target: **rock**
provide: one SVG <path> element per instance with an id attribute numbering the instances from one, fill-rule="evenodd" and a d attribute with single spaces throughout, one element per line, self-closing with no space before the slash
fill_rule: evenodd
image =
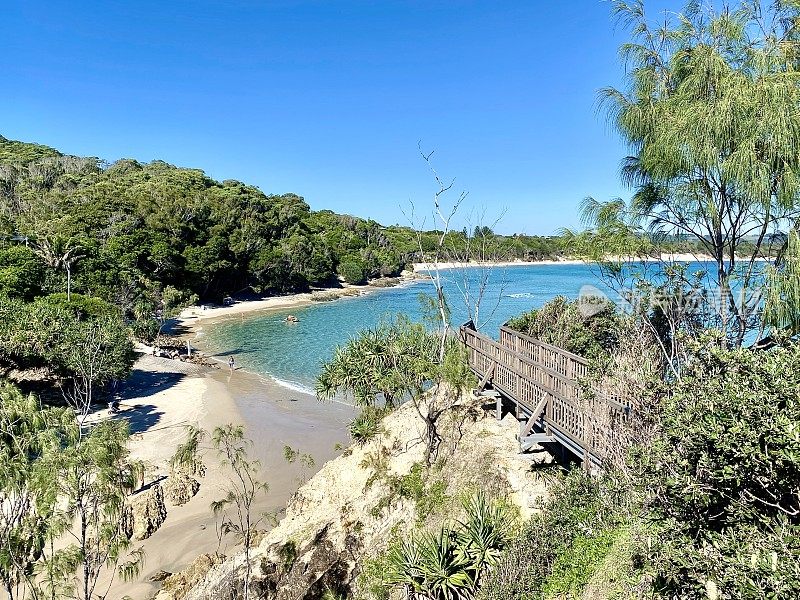
<path id="1" fill-rule="evenodd" d="M 172 573 L 163 570 L 159 570 L 153 575 L 149 579 L 149 581 L 154 582 L 161 582 L 163 581 L 172 575 Z"/>
<path id="2" fill-rule="evenodd" d="M 324 597 L 326 593 L 332 593 L 334 597 L 348 597 L 351 591 L 348 581 L 355 566 L 352 558 L 359 547 L 356 537 L 350 536 L 345 540 L 346 552 L 336 546 L 336 542 L 328 537 L 328 527 L 321 531 L 298 552 L 298 557 L 289 562 L 277 563 L 269 561 L 262 562 L 261 569 L 263 577 L 254 581 L 253 590 L 259 597 L 286 600 L 314 600 Z M 281 548 L 271 548 L 280 552 Z"/>
<path id="3" fill-rule="evenodd" d="M 148 489 L 128 498 L 128 506 L 123 516 L 123 526 L 127 535 L 136 540 L 143 540 L 149 537 L 162 525 L 166 518 L 167 512 L 164 500 L 164 493 L 160 484 L 154 484 Z"/>
<path id="4" fill-rule="evenodd" d="M 221 554 L 216 553 L 212 554 L 202 554 L 192 561 L 184 571 L 171 575 L 164 580 L 161 591 L 155 596 L 156 600 L 160 600 L 166 598 L 173 600 L 183 600 L 191 589 L 208 574 L 213 567 L 220 564 L 225 560 L 225 556 Z"/>
<path id="5" fill-rule="evenodd" d="M 402 280 L 398 277 L 381 277 L 369 281 L 369 285 L 373 287 L 385 288 L 392 287 L 399 285 Z"/>
<path id="6" fill-rule="evenodd" d="M 196 495 L 200 487 L 200 483 L 189 475 L 180 471 L 171 473 L 164 485 L 164 489 L 167 499 L 172 505 L 177 506 L 183 505 Z"/>

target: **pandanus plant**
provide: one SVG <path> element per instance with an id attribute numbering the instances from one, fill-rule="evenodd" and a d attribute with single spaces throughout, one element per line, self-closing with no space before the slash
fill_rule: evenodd
<path id="1" fill-rule="evenodd" d="M 389 567 L 388 583 L 403 588 L 410 599 L 417 600 L 464 600 L 473 598 L 485 573 L 497 564 L 499 556 L 510 540 L 516 521 L 515 515 L 503 503 L 489 501 L 482 492 L 463 500 L 463 506 L 467 515 L 465 520 L 441 527 L 436 533 L 426 532 L 405 538 L 390 548 L 388 557 Z"/>

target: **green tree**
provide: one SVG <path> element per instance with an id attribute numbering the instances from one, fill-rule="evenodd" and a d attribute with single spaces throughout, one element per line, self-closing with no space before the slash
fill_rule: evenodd
<path id="1" fill-rule="evenodd" d="M 633 40 L 620 48 L 628 69 L 628 90 L 607 89 L 602 93 L 611 121 L 634 152 L 624 163 L 623 180 L 636 189 L 632 202 L 621 211 L 620 227 L 629 226 L 635 234 L 679 235 L 695 241 L 713 260 L 711 280 L 719 290 L 718 316 L 729 343 L 737 347 L 747 338 L 761 305 L 755 292 L 763 283 L 763 271 L 757 259 L 770 253 L 771 234 L 800 216 L 797 199 L 800 192 L 800 116 L 796 110 L 800 97 L 796 77 L 798 41 L 796 30 L 800 9 L 794 2 L 743 1 L 732 5 L 725 3 L 718 12 L 710 5 L 689 1 L 683 12 L 654 29 L 647 19 L 642 0 L 615 2 L 615 12 L 633 29 Z M 591 212 L 597 216 L 603 213 L 595 207 Z"/>
<path id="2" fill-rule="evenodd" d="M 127 422 L 113 420 L 100 423 L 84 436 L 74 435 L 75 442 L 63 448 L 56 463 L 58 471 L 53 481 L 59 500 L 66 504 L 65 512 L 71 525 L 65 529 L 71 543 L 64 548 L 57 549 L 44 559 L 43 572 L 52 576 L 47 578 L 47 586 L 54 597 L 60 596 L 65 587 L 74 587 L 74 595 L 81 600 L 92 600 L 98 593 L 98 583 L 103 572 L 110 571 L 109 588 L 117 574 L 127 580 L 138 574 L 144 559 L 142 548 L 133 548 L 125 526 L 126 500 L 130 493 L 140 485 L 144 472 L 142 463 L 131 460 L 127 446 L 129 435 Z M 108 589 L 99 593 L 100 597 L 106 597 Z"/>
<path id="3" fill-rule="evenodd" d="M 231 476 L 230 483 L 225 492 L 225 496 L 211 505 L 214 514 L 221 516 L 221 531 L 223 535 L 233 534 L 242 545 L 244 550 L 245 564 L 242 598 L 246 600 L 250 599 L 251 550 L 256 529 L 263 520 L 265 516 L 254 514 L 254 505 L 258 496 L 268 491 L 268 484 L 258 479 L 261 468 L 260 462 L 249 458 L 248 453 L 253 443 L 244 437 L 243 427 L 229 424 L 215 429 L 212 435 L 212 444 L 220 458 L 224 467 L 230 470 Z"/>
<path id="4" fill-rule="evenodd" d="M 65 390 L 65 397 L 78 413 L 81 427 L 96 398 L 96 389 L 112 381 L 117 381 L 126 378 L 130 372 L 134 358 L 133 348 L 127 328 L 115 316 L 71 322 L 64 334 L 63 338 L 57 349 L 60 358 L 58 362 L 71 380 L 71 386 Z"/>
<path id="5" fill-rule="evenodd" d="M 443 360 L 439 358 L 441 339 L 438 333 L 430 333 L 423 325 L 413 323 L 405 316 L 399 315 L 395 320 L 382 324 L 375 328 L 363 330 L 345 345 L 337 347 L 331 360 L 324 364 L 317 381 L 316 393 L 321 399 L 331 398 L 338 392 L 351 393 L 357 404 L 366 408 L 378 407 L 390 410 L 405 401 L 411 401 L 426 426 L 426 459 L 429 464 L 434 460 L 441 439 L 437 427 L 438 419 L 454 406 L 462 391 L 473 379 L 467 367 L 463 348 L 458 340 L 449 337 L 445 339 Z"/>
<path id="6" fill-rule="evenodd" d="M 800 236 L 796 230 L 792 230 L 789 234 L 785 250 L 781 258 L 780 264 L 769 268 L 764 313 L 764 324 L 772 329 L 774 333 L 792 336 L 800 335 Z"/>
<path id="7" fill-rule="evenodd" d="M 22 598 L 27 594 L 33 598 L 39 597 L 35 568 L 44 551 L 48 540 L 62 533 L 66 525 L 60 514 L 56 489 L 53 483 L 57 475 L 56 463 L 64 445 L 75 442 L 76 427 L 73 414 L 67 409 L 45 407 L 32 395 L 24 396 L 14 387 L 5 383 L 0 386 L 0 577 L 9 599 Z"/>
<path id="8" fill-rule="evenodd" d="M 43 262 L 33 251 L 24 246 L 16 245 L 0 249 L 0 293 L 4 293 L 10 297 L 19 298 L 30 300 L 41 293 L 45 277 L 45 266 Z"/>
<path id="9" fill-rule="evenodd" d="M 366 283 L 367 277 L 366 269 L 363 261 L 359 258 L 346 257 L 338 266 L 338 272 L 348 284 L 359 285 Z"/>
<path id="10" fill-rule="evenodd" d="M 338 392 L 351 393 L 359 405 L 365 407 L 384 406 L 391 409 L 409 397 L 420 394 L 435 375 L 437 341 L 421 325 L 412 323 L 406 317 L 398 316 L 395 320 L 381 324 L 375 328 L 364 330 L 344 345 L 337 347 L 331 360 L 324 364 L 317 381 L 317 393 L 320 398 L 331 398 Z"/>

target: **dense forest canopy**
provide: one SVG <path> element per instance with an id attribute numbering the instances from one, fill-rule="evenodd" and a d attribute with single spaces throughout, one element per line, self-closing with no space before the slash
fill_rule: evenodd
<path id="1" fill-rule="evenodd" d="M 376 222 L 329 211 L 312 211 L 302 197 L 294 194 L 266 194 L 255 187 L 234 180 L 215 181 L 200 170 L 176 167 L 160 160 L 145 164 L 127 158 L 108 164 L 96 158 L 68 156 L 45 146 L 0 138 L 0 228 L 7 245 L 25 243 L 39 259 L 39 267 L 32 255 L 17 256 L 21 267 L 42 278 L 28 284 L 47 293 L 66 290 L 68 276 L 73 291 L 110 300 L 132 314 L 137 303 L 159 301 L 167 288 L 213 300 L 248 288 L 257 293 L 282 293 L 334 282 L 338 273 L 357 284 L 373 277 L 396 275 L 433 243 L 437 232 L 424 232 L 419 240 L 412 227 L 384 227 Z M 494 236 L 497 240 L 491 259 L 499 256 L 529 259 L 553 257 L 560 253 L 558 237 Z M 467 236 L 466 230 L 452 234 L 454 244 Z"/>
<path id="2" fill-rule="evenodd" d="M 113 304 L 141 338 L 153 337 L 158 320 L 197 300 L 220 301 L 224 296 L 242 293 L 271 295 L 300 291 L 317 286 L 338 285 L 339 277 L 352 284 L 362 284 L 372 278 L 398 275 L 409 263 L 433 256 L 441 231 L 418 231 L 410 226 L 384 226 L 374 221 L 324 210 L 312 211 L 304 199 L 297 194 L 267 194 L 253 186 L 235 180 L 216 181 L 199 169 L 179 168 L 159 160 L 145 164 L 129 158 L 107 163 L 98 158 L 69 156 L 43 145 L 9 140 L 0 136 L 0 297 L 27 302 L 57 294 L 95 299 Z M 448 232 L 443 243 L 450 260 L 534 260 L 551 259 L 575 253 L 559 236 L 499 235 L 483 224 Z M 663 239 L 657 248 L 686 251 L 698 250 L 689 241 Z"/>

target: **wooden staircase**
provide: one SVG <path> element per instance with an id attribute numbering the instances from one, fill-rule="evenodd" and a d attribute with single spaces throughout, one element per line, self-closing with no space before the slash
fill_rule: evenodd
<path id="1" fill-rule="evenodd" d="M 520 421 L 520 451 L 524 453 L 541 444 L 554 444 L 578 458 L 587 470 L 601 468 L 605 456 L 614 443 L 620 422 L 627 417 L 629 410 L 627 406 L 594 390 L 592 394 L 585 394 L 589 376 L 589 366 L 586 359 L 502 326 L 499 340 L 494 340 L 476 331 L 470 322 L 460 327 L 460 336 L 467 349 L 470 367 L 480 382 L 475 394 L 496 401 L 496 418 L 501 419 L 504 399 L 513 404 L 516 418 Z"/>

